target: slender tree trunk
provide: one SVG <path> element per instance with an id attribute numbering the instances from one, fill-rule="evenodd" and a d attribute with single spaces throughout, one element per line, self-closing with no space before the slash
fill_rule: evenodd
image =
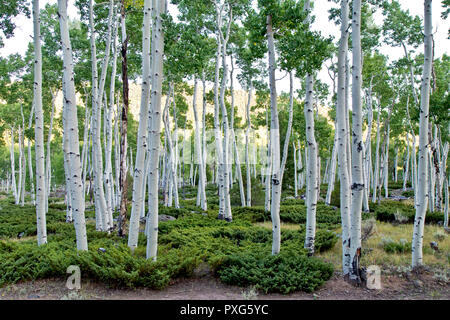
<path id="1" fill-rule="evenodd" d="M 32 201 L 33 205 L 36 205 L 34 178 L 34 177 L 32 161 L 31 146 L 31 142 L 29 138 L 28 141 L 28 162 L 30 178 L 31 189 L 31 193 Z M 30 130 L 32 126 L 33 117 L 34 113 L 34 102 L 32 108 L 30 115 L 28 127 L 29 131 Z M 50 179 L 48 179 L 46 184 L 47 188 L 47 206 L 46 213 L 48 210 L 48 196 L 50 192 Z M 47 154 L 47 161 L 50 154 L 49 148 L 48 147 Z M 50 163 L 48 161 L 46 168 L 48 172 L 50 164 Z M 50 130 L 51 132 L 53 116 L 51 117 Z M 50 175 L 50 173 L 47 174 Z"/>
<path id="2" fill-rule="evenodd" d="M 128 82 L 127 50 L 128 42 L 128 37 L 126 31 L 125 8 L 125 2 L 122 0 L 121 9 L 121 19 L 122 41 L 121 56 L 122 54 L 122 73 L 123 95 L 123 102 L 121 116 L 122 131 L 121 132 L 120 162 L 120 189 L 122 194 L 121 197 L 120 210 L 118 220 L 118 236 L 124 237 L 127 232 L 127 210 L 128 194 L 127 173 L 128 171 L 126 163 L 128 144 L 127 138 L 128 116 L 129 103 L 128 96 L 129 91 Z"/>
<path id="3" fill-rule="evenodd" d="M 151 108 L 149 111 L 149 121 L 151 125 L 149 138 L 149 151 L 151 155 L 150 160 L 149 172 L 150 176 L 149 181 L 149 212 L 147 218 L 148 228 L 146 258 L 156 261 L 157 255 L 158 227 L 158 187 L 159 183 L 158 170 L 158 164 L 160 148 L 161 103 L 163 68 L 164 42 L 164 35 L 162 27 L 162 17 L 166 12 L 166 0 L 154 0 L 155 16 L 153 32 L 155 47 L 152 57 L 153 64 L 152 71 L 152 85 Z"/>
<path id="4" fill-rule="evenodd" d="M 362 118 L 361 90 L 362 82 L 362 68 L 361 45 L 361 0 L 353 0 L 352 37 L 352 42 L 353 46 L 352 53 L 353 58 L 352 77 L 352 171 L 352 183 L 351 188 L 352 192 L 351 213 L 350 219 L 351 225 L 351 232 L 350 257 L 351 263 L 350 280 L 358 285 L 362 283 L 360 266 L 361 250 L 361 212 L 364 188 L 363 171 L 363 151 L 362 128 L 363 123 Z"/>
<path id="5" fill-rule="evenodd" d="M 272 27 L 272 15 L 267 15 L 267 34 L 269 58 L 269 78 L 270 94 L 271 116 L 271 124 L 270 133 L 272 166 L 271 175 L 271 187 L 272 191 L 271 196 L 271 205 L 272 231 L 273 235 L 272 248 L 272 255 L 278 254 L 280 250 L 281 240 L 280 215 L 281 180 L 280 179 L 280 150 L 279 127 L 277 104 L 277 96 L 275 78 L 276 63 L 275 58 L 274 33 Z"/>
<path id="6" fill-rule="evenodd" d="M 11 139 L 10 150 L 11 168 L 11 172 L 12 188 L 15 201 L 16 205 L 18 202 L 18 195 L 16 182 L 15 165 L 15 158 L 14 143 L 15 145 L 14 136 L 14 126 L 12 126 L 11 129 Z"/>
<path id="7" fill-rule="evenodd" d="M 39 4 L 39 0 L 33 0 L 33 13 L 34 35 L 35 60 L 34 69 L 34 97 L 33 101 L 35 108 L 35 143 L 36 165 L 36 205 L 37 227 L 37 238 L 38 246 L 47 243 L 46 215 L 45 214 L 46 187 L 45 180 L 45 169 L 44 138 L 44 123 L 42 103 L 42 60 L 40 32 Z"/>
<path id="8" fill-rule="evenodd" d="M 74 78 L 72 52 L 69 35 L 67 11 L 67 0 L 58 0 L 58 13 L 60 24 L 61 37 L 63 56 L 63 62 L 64 74 L 63 78 L 64 110 L 65 121 L 63 121 L 64 129 L 64 134 L 69 136 L 69 142 L 67 155 L 69 158 L 69 164 L 68 168 L 70 173 L 70 181 L 71 203 L 74 214 L 77 248 L 79 250 L 88 250 L 86 231 L 85 218 L 85 209 L 84 196 L 82 192 L 83 188 L 81 178 L 81 165 L 79 149 L 78 132 L 78 123 L 76 101 Z"/>
<path id="9" fill-rule="evenodd" d="M 145 212 L 143 208 L 145 205 L 145 192 L 146 164 L 149 162 L 145 160 L 148 147 L 147 143 L 148 131 L 148 115 L 151 78 L 150 68 L 151 58 L 150 46 L 151 40 L 150 30 L 152 11 L 152 0 L 144 0 L 144 11 L 142 38 L 143 47 L 142 60 L 142 74 L 141 97 L 140 114 L 138 132 L 136 157 L 133 178 L 133 185 L 132 206 L 129 227 L 128 246 L 134 251 L 138 244 L 139 226 L 140 216 Z"/>
<path id="10" fill-rule="evenodd" d="M 306 233 L 304 245 L 304 248 L 308 250 L 309 256 L 314 254 L 315 233 L 316 221 L 317 193 L 318 186 L 317 185 L 318 170 L 317 153 L 317 145 L 314 134 L 314 111 L 312 102 L 313 86 L 313 77 L 307 73 L 306 80 L 306 96 L 304 106 L 304 111 L 306 127 L 306 147 L 308 151 L 307 163 L 306 167 L 307 177 L 306 200 L 305 201 L 307 209 L 306 218 Z"/>
<path id="11" fill-rule="evenodd" d="M 431 0 L 424 0 L 424 60 L 421 89 L 419 133 L 419 157 L 417 194 L 416 209 L 412 242 L 412 267 L 415 268 L 422 265 L 422 252 L 423 238 L 425 219 L 429 190 L 427 190 L 427 183 L 428 179 L 427 170 L 427 153 L 429 110 L 430 84 L 432 57 L 432 15 Z"/>
<path id="12" fill-rule="evenodd" d="M 344 276 L 348 275 L 351 271 L 350 248 L 350 216 L 351 204 L 350 181 L 347 161 L 348 159 L 346 153 L 348 141 L 346 117 L 346 101 L 345 97 L 346 93 L 346 59 L 348 47 L 348 20 L 349 0 L 341 0 L 341 35 L 338 54 L 338 69 L 337 102 L 337 108 L 336 113 L 337 117 L 338 137 L 338 155 L 340 183 L 340 207 L 342 227 L 342 264 Z"/>

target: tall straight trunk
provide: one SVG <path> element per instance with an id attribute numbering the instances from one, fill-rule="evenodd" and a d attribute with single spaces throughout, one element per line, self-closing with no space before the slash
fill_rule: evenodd
<path id="1" fill-rule="evenodd" d="M 207 177 L 206 173 L 207 165 L 207 152 L 206 147 L 207 149 L 206 140 L 206 108 L 207 104 L 206 93 L 206 78 L 205 71 L 203 71 L 202 76 L 202 84 L 203 88 L 202 93 L 203 97 L 202 98 L 203 103 L 202 116 L 202 141 L 203 161 L 205 176 L 204 175 L 205 180 L 204 183 L 206 189 L 207 181 Z M 205 208 L 207 208 L 207 203 L 205 200 Z"/>
<path id="2" fill-rule="evenodd" d="M 219 201 L 219 206 L 218 219 L 225 220 L 225 200 L 224 189 L 223 187 L 225 182 L 224 179 L 222 167 L 223 167 L 222 142 L 222 134 L 220 126 L 219 115 L 220 110 L 219 95 L 220 62 L 220 57 L 222 53 L 222 49 L 220 33 L 219 29 L 222 27 L 222 23 L 221 12 L 216 4 L 216 9 L 218 29 L 216 38 L 217 46 L 217 50 L 215 60 L 215 70 L 214 93 L 214 131 L 216 146 L 216 164 L 217 170 L 216 179 L 215 179 L 218 185 Z"/>
<path id="3" fill-rule="evenodd" d="M 150 44 L 152 40 L 150 33 L 153 0 L 145 0 L 143 10 L 144 14 L 143 21 L 142 41 L 143 45 L 142 61 L 142 73 L 141 100 L 137 144 L 136 158 L 133 179 L 133 185 L 132 206 L 129 227 L 128 246 L 133 250 L 137 247 L 139 231 L 139 219 L 143 210 L 145 199 L 144 187 L 146 175 L 146 155 L 148 147 L 147 143 L 148 131 L 148 116 L 150 89 L 150 85 L 152 80 L 150 70 L 151 59 Z M 152 45 L 152 53 L 154 46 Z"/>
<path id="4" fill-rule="evenodd" d="M 293 75 L 292 70 L 290 73 L 289 71 L 290 81 L 289 106 L 289 112 L 288 125 L 287 129 L 284 143 L 282 160 L 281 164 L 280 175 L 280 183 L 282 184 L 283 177 L 286 163 L 287 162 L 288 150 L 290 138 L 292 132 L 293 112 L 293 102 L 294 98 L 293 85 Z M 314 124 L 314 120 L 313 118 L 313 122 Z"/>
<path id="5" fill-rule="evenodd" d="M 304 106 L 304 112 L 306 127 L 306 146 L 308 154 L 306 166 L 307 178 L 306 199 L 305 203 L 307 208 L 306 219 L 306 233 L 305 237 L 304 248 L 308 250 L 308 254 L 310 255 L 314 254 L 315 233 L 316 221 L 317 193 L 318 188 L 317 181 L 318 176 L 317 145 L 314 133 L 314 112 L 312 100 L 313 88 L 313 77 L 307 73 L 306 80 L 306 96 Z"/>
<path id="6" fill-rule="evenodd" d="M 222 186 L 223 191 L 224 211 L 224 219 L 229 222 L 231 222 L 232 218 L 230 198 L 230 190 L 229 149 L 230 136 L 229 131 L 230 130 L 228 116 L 225 101 L 225 94 L 228 71 L 228 66 L 226 60 L 227 48 L 230 32 L 231 24 L 233 20 L 232 11 L 230 7 L 230 15 L 226 33 L 224 36 L 220 27 L 218 29 L 221 40 L 222 50 L 222 62 L 223 74 L 220 91 L 220 104 L 222 116 L 222 125 L 224 132 L 224 137 L 222 141 L 222 155 L 223 159 L 221 168 L 223 177 L 223 182 Z"/>
<path id="7" fill-rule="evenodd" d="M 409 174 L 409 170 L 410 152 L 409 137 L 409 133 L 407 130 L 406 135 L 406 141 L 407 153 L 404 167 L 405 167 L 403 178 L 403 191 L 406 191 L 406 185 L 408 180 Z"/>
<path id="8" fill-rule="evenodd" d="M 231 134 L 231 141 L 232 145 L 230 149 L 235 152 L 231 152 L 232 155 L 230 160 L 230 164 L 234 163 L 233 162 L 233 153 L 234 155 L 236 171 L 236 175 L 238 179 L 239 188 L 241 201 L 241 206 L 243 207 L 247 205 L 246 201 L 241 169 L 240 156 L 237 145 L 234 128 L 234 107 L 235 103 L 234 96 L 234 69 L 233 58 L 231 55 L 231 63 L 232 67 L 230 73 L 230 82 L 231 104 L 231 122 L 230 126 Z"/>
<path id="9" fill-rule="evenodd" d="M 178 147 L 178 133 L 177 116 L 175 96 L 175 88 L 173 88 L 172 93 L 173 110 L 174 132 L 174 138 L 175 140 L 173 144 L 173 151 L 174 155 L 173 164 L 173 194 L 176 208 L 179 208 L 179 201 L 178 184 L 179 186 L 178 169 L 179 156 Z M 204 174 L 207 175 L 205 170 L 206 166 L 204 164 Z M 207 209 L 206 204 L 206 198 L 205 201 L 205 210 Z M 204 182 L 206 188 L 206 176 Z"/>
<path id="10" fill-rule="evenodd" d="M 270 182 L 272 169 L 272 151 L 271 142 L 270 127 L 268 117 L 268 110 L 266 110 L 266 123 L 268 144 L 267 153 L 267 167 L 265 177 L 265 211 L 270 211 L 271 193 L 271 186 Z M 249 174 L 250 174 L 250 169 L 248 170 Z"/>
<path id="11" fill-rule="evenodd" d="M 341 0 L 341 35 L 338 54 L 338 73 L 337 96 L 337 108 L 336 113 L 337 117 L 338 137 L 338 155 L 340 183 L 340 206 L 342 230 L 342 264 L 344 276 L 349 275 L 351 270 L 350 249 L 350 214 L 351 204 L 350 181 L 350 175 L 347 162 L 348 158 L 346 154 L 347 152 L 348 136 L 346 131 L 347 125 L 346 114 L 346 101 L 345 97 L 346 93 L 346 59 L 348 47 L 348 20 L 349 0 Z"/>
<path id="12" fill-rule="evenodd" d="M 99 86 L 97 64 L 96 41 L 94 26 L 93 7 L 93 0 L 89 0 L 89 24 L 90 36 L 91 54 L 92 76 L 92 106 L 93 110 L 92 114 L 93 118 L 93 162 L 94 184 L 95 213 L 100 217 L 97 220 L 100 225 L 96 225 L 97 230 L 107 231 L 111 226 L 108 225 L 106 219 L 107 208 L 103 184 L 103 159 L 101 142 L 100 138 L 101 132 L 101 109 L 103 93 L 102 84 L 104 85 L 103 78 L 103 71 L 106 77 L 106 68 L 109 51 L 110 39 L 107 40 L 106 44 L 107 48 L 101 74 L 101 83 Z M 110 6 L 110 19 L 112 9 Z"/>
<path id="13" fill-rule="evenodd" d="M 128 96 L 129 92 L 128 79 L 127 50 L 128 42 L 128 38 L 126 30 L 125 9 L 125 2 L 122 0 L 121 7 L 121 20 L 122 42 L 121 52 L 122 60 L 122 69 L 123 101 L 121 115 L 121 121 L 122 129 L 121 133 L 120 158 L 120 189 L 122 194 L 121 197 L 120 210 L 118 220 L 118 235 L 123 237 L 127 232 L 127 206 L 128 198 L 127 169 L 126 160 L 127 156 L 128 144 L 127 137 L 128 117 L 129 101 Z"/>
<path id="14" fill-rule="evenodd" d="M 50 120 L 50 124 L 47 139 L 46 170 L 46 183 L 47 191 L 46 196 L 47 194 L 46 201 L 46 213 L 48 210 L 48 199 L 50 191 L 51 177 L 51 142 L 53 126 L 53 122 L 55 111 L 55 103 L 56 95 L 50 89 L 51 96 L 52 96 L 51 100 L 52 108 Z"/>
<path id="15" fill-rule="evenodd" d="M 396 99 L 397 98 L 394 98 L 388 112 L 388 115 L 386 127 L 386 146 L 384 162 L 384 181 L 385 197 L 388 198 L 388 186 L 389 166 L 389 155 L 390 135 L 390 120 L 392 112 Z"/>
<path id="16" fill-rule="evenodd" d="M 156 262 L 157 254 L 158 228 L 158 188 L 159 182 L 158 170 L 158 165 L 160 149 L 161 102 L 162 88 L 163 66 L 164 44 L 164 35 L 162 27 L 162 17 L 166 12 L 166 0 L 154 0 L 155 16 L 152 38 L 154 38 L 155 47 L 153 51 L 152 60 L 152 84 L 151 107 L 149 111 L 149 120 L 150 124 L 149 141 L 150 162 L 149 169 L 149 212 L 147 218 L 148 230 L 146 255 L 147 259 L 152 259 Z"/>
<path id="17" fill-rule="evenodd" d="M 76 100 L 74 78 L 72 52 L 69 35 L 67 11 L 67 0 L 58 0 L 58 13 L 60 25 L 61 37 L 63 56 L 63 63 L 64 73 L 63 77 L 64 111 L 65 121 L 63 121 L 64 129 L 64 134 L 69 136 L 68 150 L 67 155 L 69 159 L 68 167 L 70 176 L 70 183 L 71 203 L 74 214 L 77 250 L 88 250 L 86 231 L 85 218 L 85 207 L 82 182 L 81 179 L 81 165 L 79 149 L 78 126 Z"/>
<path id="18" fill-rule="evenodd" d="M 362 68 L 361 45 L 361 0 L 353 0 L 352 37 L 353 48 L 352 49 L 353 64 L 352 73 L 352 158 L 352 183 L 351 188 L 352 192 L 351 213 L 350 219 L 351 225 L 351 232 L 350 257 L 351 263 L 350 280 L 359 284 L 362 282 L 360 270 L 361 247 L 361 213 L 364 188 L 363 171 L 363 146 L 362 127 L 363 123 L 362 118 L 361 88 L 362 82 Z"/>
<path id="19" fill-rule="evenodd" d="M 12 126 L 11 129 L 11 138 L 10 151 L 11 167 L 12 189 L 16 204 L 18 203 L 18 194 L 16 182 L 15 165 L 15 158 L 14 143 L 15 145 L 14 136 L 14 126 Z"/>
<path id="20" fill-rule="evenodd" d="M 421 88 L 420 106 L 419 135 L 419 156 L 417 194 L 416 207 L 412 243 L 412 267 L 415 268 L 423 264 L 422 250 L 424 230 L 425 219 L 428 197 L 427 183 L 428 179 L 427 168 L 427 153 L 428 133 L 429 111 L 430 85 L 432 58 L 432 15 L 431 0 L 424 0 L 424 61 Z"/>
<path id="21" fill-rule="evenodd" d="M 37 238 L 38 246 L 47 243 L 46 217 L 45 212 L 46 189 L 45 172 L 44 135 L 44 117 L 42 105 L 42 60 L 40 32 L 39 4 L 39 0 L 33 0 L 33 14 L 34 36 L 35 59 L 34 70 L 34 82 L 33 101 L 35 108 L 35 137 L 36 171 L 36 206 L 37 228 Z"/>
<path id="22" fill-rule="evenodd" d="M 377 132 L 376 141 L 375 162 L 375 170 L 373 178 L 372 189 L 373 187 L 373 193 L 372 202 L 375 203 L 376 201 L 376 194 L 379 181 L 380 165 L 379 148 L 380 150 L 380 126 L 381 106 L 380 101 L 378 101 L 377 108 Z"/>
<path id="23" fill-rule="evenodd" d="M 330 205 L 332 192 L 333 192 L 334 188 L 336 173 L 337 155 L 338 149 L 337 151 L 338 145 L 338 133 L 337 122 L 335 122 L 335 128 L 334 141 L 333 145 L 331 163 L 329 168 L 328 181 L 328 185 L 326 197 L 325 202 L 328 205 Z"/>
<path id="24" fill-rule="evenodd" d="M 28 164 L 29 168 L 31 193 L 32 201 L 33 205 L 36 205 L 34 178 L 34 174 L 32 162 L 31 146 L 31 142 L 29 138 L 28 141 Z M 32 122 L 34 113 L 34 104 L 33 104 L 29 120 L 28 129 L 30 130 L 32 126 Z M 50 179 L 48 179 L 47 185 L 46 183 L 47 189 L 47 200 L 50 192 Z M 49 171 L 49 167 L 50 165 L 48 161 L 46 166 L 47 172 Z M 48 148 L 47 153 L 47 161 L 50 153 Z M 51 119 L 50 129 L 52 126 L 52 122 L 53 116 Z M 48 173 L 48 178 L 50 174 L 51 173 Z M 48 209 L 48 205 L 47 206 L 47 208 L 46 213 Z M 48 201 L 46 201 L 47 204 L 48 204 Z"/>
<path id="25" fill-rule="evenodd" d="M 246 206 L 251 207 L 251 176 L 250 169 L 249 148 L 249 136 L 251 129 L 250 108 L 251 96 L 252 92 L 252 88 L 251 85 L 248 94 L 248 100 L 246 106 L 246 111 L 247 129 L 245 135 L 245 151 L 246 173 L 246 181 L 247 193 L 246 202 L 247 200 Z"/>
<path id="26" fill-rule="evenodd" d="M 272 243 L 272 255 L 278 254 L 280 250 L 281 240 L 280 215 L 281 180 L 280 179 L 280 148 L 279 123 L 277 105 L 277 98 L 275 74 L 276 68 L 275 54 L 274 37 L 274 33 L 272 27 L 272 16 L 268 14 L 266 23 L 269 58 L 269 74 L 271 123 L 270 132 L 272 168 L 271 173 L 271 205 L 270 209 L 271 213 L 273 238 Z"/>
<path id="27" fill-rule="evenodd" d="M 295 146 L 295 142 L 292 142 L 293 154 L 294 172 L 294 195 L 296 199 L 298 196 L 298 183 L 297 166 L 297 162 L 296 155 L 297 151 Z"/>
<path id="28" fill-rule="evenodd" d="M 116 198 L 114 192 L 114 181 L 112 171 L 112 146 L 113 136 L 116 132 L 113 133 L 113 112 L 115 105 L 114 96 L 116 76 L 117 62 L 117 57 L 118 53 L 117 49 L 118 27 L 117 15 L 115 9 L 114 14 L 114 34 L 112 40 L 113 49 L 112 68 L 112 72 L 110 82 L 109 105 L 108 110 L 108 128 L 107 153 L 107 160 L 105 172 L 105 178 L 109 187 L 108 194 L 109 192 L 108 198 L 110 202 L 109 217 L 112 222 L 112 214 L 116 207 Z"/>
<path id="29" fill-rule="evenodd" d="M 22 164 L 22 156 L 23 158 L 22 151 L 22 138 L 23 130 L 20 124 L 18 127 L 18 137 L 19 157 L 19 162 L 18 167 L 19 165 L 18 180 L 17 193 L 17 197 L 15 200 L 15 204 L 18 205 L 20 204 L 22 192 L 22 183 L 23 179 Z"/>
<path id="30" fill-rule="evenodd" d="M 193 108 L 195 127 L 195 142 L 194 146 L 196 154 L 195 156 L 197 161 L 196 162 L 199 166 L 199 184 L 197 200 L 197 206 L 201 207 L 202 209 L 206 211 L 206 201 L 205 184 L 204 186 L 205 180 L 205 173 L 204 169 L 205 167 L 203 163 L 203 155 L 201 139 L 200 134 L 200 130 L 199 117 L 197 111 L 197 102 L 196 104 L 198 81 L 196 77 L 194 80 L 193 104 Z"/>
<path id="31" fill-rule="evenodd" d="M 21 188 L 22 186 L 20 201 L 20 205 L 23 207 L 25 203 L 25 195 L 26 175 L 26 171 L 27 173 L 26 166 L 26 161 L 25 146 L 24 142 L 25 136 L 25 122 L 24 118 L 22 104 L 21 106 L 22 123 L 23 133 L 19 145 L 21 152 L 21 171 L 23 172 L 22 179 Z M 45 199 L 44 201 L 44 207 L 45 205 Z"/>

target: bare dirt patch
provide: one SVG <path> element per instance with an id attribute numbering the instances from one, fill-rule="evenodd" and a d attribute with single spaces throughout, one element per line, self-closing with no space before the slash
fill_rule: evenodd
<path id="1" fill-rule="evenodd" d="M 436 281 L 431 273 L 423 272 L 419 274 L 410 274 L 406 276 L 398 274 L 388 275 L 382 275 L 382 290 L 371 290 L 364 288 L 355 287 L 347 282 L 337 273 L 317 291 L 313 293 L 296 292 L 288 295 L 274 294 L 264 294 L 253 289 L 226 285 L 210 275 L 186 279 L 179 279 L 163 290 L 150 290 L 145 288 L 131 289 L 119 289 L 111 288 L 103 284 L 87 281 L 82 281 L 81 290 L 68 290 L 65 286 L 66 279 L 52 279 L 18 283 L 0 288 L 0 299 L 41 300 L 107 300 L 111 299 L 118 300 L 233 300 L 252 299 L 263 300 L 270 299 L 277 300 L 281 299 L 288 300 L 408 300 L 427 299 L 450 300 L 450 284 Z"/>

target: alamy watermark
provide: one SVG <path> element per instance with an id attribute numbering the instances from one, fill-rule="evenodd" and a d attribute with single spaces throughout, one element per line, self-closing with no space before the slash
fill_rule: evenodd
<path id="1" fill-rule="evenodd" d="M 81 288 L 81 274 L 80 267 L 75 265 L 70 265 L 67 269 L 66 273 L 70 274 L 66 282 L 66 287 L 70 290 L 77 289 L 75 290 L 80 290 Z"/>

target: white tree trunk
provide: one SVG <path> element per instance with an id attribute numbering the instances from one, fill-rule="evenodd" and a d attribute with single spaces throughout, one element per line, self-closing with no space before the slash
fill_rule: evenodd
<path id="1" fill-rule="evenodd" d="M 351 232 L 350 257 L 351 263 L 350 280 L 360 284 L 362 280 L 360 272 L 361 244 L 361 212 L 364 188 L 363 169 L 363 145 L 362 128 L 363 124 L 362 117 L 361 89 L 362 83 L 361 36 L 361 0 L 353 0 L 352 37 L 352 54 L 353 58 L 352 77 L 352 167 L 352 183 L 351 188 L 352 192 L 351 213 L 350 219 L 351 225 Z"/>
<path id="2" fill-rule="evenodd" d="M 346 114 L 346 101 L 345 96 L 346 92 L 346 59 L 348 47 L 348 20 L 349 0 L 341 0 L 341 35 L 338 54 L 338 65 L 337 108 L 336 113 L 338 132 L 338 155 L 340 183 L 340 206 L 342 229 L 342 265 L 344 275 L 348 275 L 351 269 L 350 252 L 350 211 L 351 207 L 350 176 L 347 162 L 348 158 L 346 154 L 347 152 L 348 136 L 346 131 L 347 125 Z"/>
<path id="3" fill-rule="evenodd" d="M 45 212 L 46 189 L 45 172 L 44 135 L 44 117 L 42 105 L 42 60 L 40 32 L 39 4 L 39 0 L 33 0 L 34 47 L 35 51 L 34 78 L 34 96 L 33 101 L 35 108 L 35 137 L 36 171 L 36 205 L 37 227 L 37 238 L 38 246 L 47 243 L 46 217 Z"/>
<path id="4" fill-rule="evenodd" d="M 309 255 L 314 255 L 315 231 L 316 223 L 317 191 L 318 187 L 317 182 L 318 176 L 317 145 L 314 133 L 314 112 L 312 100 L 313 88 L 313 77 L 307 73 L 306 80 L 306 96 L 304 106 L 304 111 L 306 127 L 306 146 L 308 155 L 307 157 L 306 170 L 307 176 L 306 197 L 305 201 L 307 209 L 306 218 L 306 233 L 304 245 L 304 248 L 308 250 Z"/>
<path id="5" fill-rule="evenodd" d="M 142 44 L 143 42 L 142 65 L 142 69 L 143 79 L 141 87 L 141 99 L 139 125 L 138 129 L 137 146 L 135 165 L 133 176 L 133 181 L 132 202 L 131 215 L 129 223 L 129 227 L 128 246 L 134 251 L 138 244 L 139 226 L 140 215 L 144 212 L 143 208 L 145 204 L 145 198 L 144 187 L 146 175 L 146 155 L 148 147 L 147 143 L 148 127 L 148 114 L 150 89 L 150 85 L 152 80 L 150 70 L 151 55 L 150 48 L 150 30 L 152 10 L 152 0 L 145 0 L 144 5 L 143 29 Z"/>
<path id="6" fill-rule="evenodd" d="M 71 183 L 70 187 L 71 197 L 71 202 L 74 215 L 77 247 L 78 250 L 88 250 L 86 231 L 85 218 L 85 207 L 82 182 L 81 179 L 81 165 L 79 149 L 78 132 L 78 124 L 75 89 L 72 52 L 69 35 L 67 11 L 67 0 L 58 0 L 58 13 L 60 24 L 61 40 L 62 44 L 64 73 L 63 78 L 64 110 L 65 121 L 63 121 L 64 129 L 64 134 L 69 135 L 69 141 L 68 150 L 70 178 Z"/>
<path id="7" fill-rule="evenodd" d="M 430 84 L 432 61 L 432 15 L 431 0 L 424 0 L 424 60 L 421 89 L 419 140 L 419 158 L 417 191 L 416 210 L 412 242 L 412 268 L 422 265 L 422 252 L 423 238 L 425 219 L 428 197 L 427 183 L 428 179 L 427 170 L 427 153 L 428 133 L 429 111 Z"/>
<path id="8" fill-rule="evenodd" d="M 267 25 L 267 34 L 269 58 L 269 78 L 270 94 L 271 116 L 271 124 L 270 133 L 272 166 L 271 175 L 271 207 L 270 207 L 272 222 L 272 231 L 273 235 L 272 246 L 272 255 L 278 254 L 280 250 L 281 240 L 280 211 L 281 184 L 280 175 L 280 148 L 279 125 L 277 105 L 277 97 L 275 77 L 276 65 L 275 57 L 274 34 L 272 27 L 272 16 L 268 14 L 266 23 Z"/>
<path id="9" fill-rule="evenodd" d="M 163 66 L 164 44 L 164 35 L 162 27 L 162 17 L 166 12 L 166 0 L 154 0 L 155 16 L 153 34 L 155 47 L 152 56 L 152 84 L 151 107 L 149 111 L 149 121 L 150 125 L 149 140 L 149 151 L 151 155 L 150 159 L 149 172 L 150 176 L 149 181 L 149 212 L 147 218 L 148 230 L 146 256 L 149 259 L 156 261 L 157 255 L 158 227 L 158 187 L 159 183 L 158 170 L 158 165 L 160 149 L 161 103 L 162 88 Z"/>

